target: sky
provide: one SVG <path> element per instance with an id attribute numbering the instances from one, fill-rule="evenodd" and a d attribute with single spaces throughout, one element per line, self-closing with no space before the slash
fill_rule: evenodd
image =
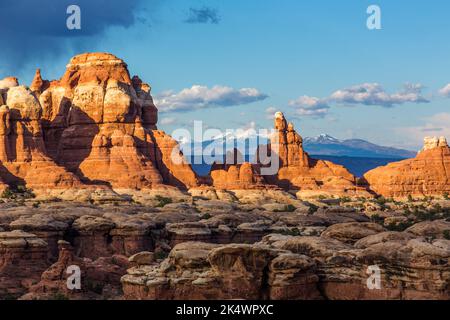
<path id="1" fill-rule="evenodd" d="M 0 0 L 2 47 L 0 51 L 0 79 L 14 74 L 23 85 L 31 82 L 35 68 L 40 67 L 44 78 L 56 79 L 61 77 L 69 60 L 73 55 L 84 52 L 110 52 L 126 61 L 132 75 L 137 74 L 152 86 L 152 94 L 159 109 L 159 127 L 170 133 L 181 127 L 191 129 L 193 121 L 201 120 L 207 128 L 231 129 L 236 128 L 272 128 L 274 112 L 282 111 L 303 137 L 326 133 L 340 139 L 361 138 L 378 144 L 415 150 L 419 149 L 425 136 L 450 136 L 450 42 L 448 36 L 450 29 L 450 2 L 443 0 L 416 1 L 396 0 L 313 0 L 133 0 L 127 1 L 107 0 L 24 0 L 8 1 Z M 81 30 L 68 30 L 66 26 L 67 8 L 71 4 L 79 5 L 81 12 Z M 381 10 L 381 30 L 368 30 L 366 23 L 369 15 L 366 11 L 370 5 L 378 5 Z"/>

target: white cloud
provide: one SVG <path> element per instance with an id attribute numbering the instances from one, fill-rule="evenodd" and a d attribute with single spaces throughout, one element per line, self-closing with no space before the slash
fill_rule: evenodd
<path id="1" fill-rule="evenodd" d="M 297 108 L 297 113 L 302 116 L 323 117 L 327 115 L 330 108 L 328 104 L 326 99 L 322 99 L 314 97 L 306 96 L 302 96 L 297 99 L 289 101 L 289 105 L 293 107 Z"/>
<path id="2" fill-rule="evenodd" d="M 444 96 L 450 98 L 450 83 L 446 85 L 446 86 L 439 90 L 439 93 Z"/>
<path id="3" fill-rule="evenodd" d="M 354 105 L 375 105 L 388 108 L 405 103 L 427 103 L 431 102 L 422 95 L 423 85 L 419 84 L 405 84 L 403 90 L 391 94 L 387 93 L 381 85 L 377 83 L 364 83 L 336 91 L 326 98 L 320 98 L 308 96 L 302 96 L 295 100 L 289 101 L 289 105 L 296 108 L 297 113 L 302 116 L 310 116 L 318 118 L 322 118 L 329 114 L 330 105 L 334 104 L 343 105 L 341 104 Z M 450 97 L 450 83 L 448 89 Z"/>
<path id="4" fill-rule="evenodd" d="M 420 84 L 406 84 L 402 91 L 390 94 L 385 91 L 382 86 L 377 83 L 364 83 L 352 87 L 334 92 L 328 100 L 339 103 L 348 104 L 361 104 L 371 106 L 375 105 L 389 108 L 399 104 L 409 103 L 428 103 L 430 101 L 423 97 L 422 94 L 423 86 Z"/>
<path id="5" fill-rule="evenodd" d="M 274 118 L 275 113 L 280 110 L 274 107 L 269 107 L 265 110 L 266 116 L 266 118 L 270 120 L 273 120 Z"/>
<path id="6" fill-rule="evenodd" d="M 423 124 L 418 126 L 410 127 L 401 127 L 394 129 L 400 136 L 404 137 L 405 145 L 410 144 L 418 149 L 422 146 L 424 137 L 429 136 L 446 136 L 450 141 L 450 128 L 447 123 L 450 123 L 450 113 L 444 113 L 439 113 L 429 117 L 423 118 Z"/>
<path id="7" fill-rule="evenodd" d="M 407 103 L 426 103 L 431 102 L 422 96 L 423 85 L 419 84 L 406 84 L 401 92 L 391 94 L 387 93 L 381 85 L 377 83 L 363 83 L 352 87 L 336 91 L 326 100 L 343 104 L 352 104 L 375 105 L 386 107 L 392 107 L 396 105 Z"/>
<path id="8" fill-rule="evenodd" d="M 183 89 L 179 92 L 169 91 L 163 92 L 155 96 L 155 103 L 160 112 L 177 111 L 186 111 L 216 107 L 222 107 L 242 105 L 266 99 L 268 96 L 260 92 L 254 88 L 250 88 L 234 89 L 230 87 L 222 86 L 215 86 L 209 89 L 207 86 L 195 85 L 190 88 Z"/>
<path id="9" fill-rule="evenodd" d="M 172 117 L 166 117 L 164 118 L 163 118 L 158 122 L 162 125 L 171 125 L 176 123 L 177 121 L 177 119 Z"/>

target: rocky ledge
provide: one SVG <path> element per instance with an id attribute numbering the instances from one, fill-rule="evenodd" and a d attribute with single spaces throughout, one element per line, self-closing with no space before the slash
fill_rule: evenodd
<path id="1" fill-rule="evenodd" d="M 361 199 L 351 202 L 346 198 L 333 198 L 301 201 L 288 194 L 272 190 L 262 202 L 260 197 L 253 201 L 238 201 L 208 200 L 198 197 L 179 199 L 155 197 L 153 205 L 117 202 L 91 204 L 67 202 L 8 201 L 0 205 L 0 298 L 45 299 L 67 298 L 72 299 L 343 299 L 449 299 L 450 202 L 446 200 L 416 199 L 410 202 L 376 199 Z M 74 265 L 81 269 L 82 286 L 80 290 L 67 289 L 68 268 Z M 368 268 L 375 265 L 381 269 L 381 290 L 369 290 L 367 286 Z"/>

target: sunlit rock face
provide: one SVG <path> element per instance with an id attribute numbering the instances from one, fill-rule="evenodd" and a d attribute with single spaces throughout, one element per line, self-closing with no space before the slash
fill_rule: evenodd
<path id="1" fill-rule="evenodd" d="M 300 191 L 303 196 L 311 196 L 324 193 L 343 194 L 356 194 L 367 195 L 364 189 L 356 186 L 356 178 L 342 166 L 326 161 L 312 159 L 303 149 L 303 139 L 296 131 L 293 123 L 288 123 L 282 112 L 276 112 L 274 119 L 274 125 L 275 129 L 270 138 L 270 145 L 264 148 L 260 145 L 256 159 L 258 159 L 257 164 L 244 163 L 240 154 L 235 150 L 233 155 L 234 161 L 213 165 L 210 173 L 213 186 L 217 188 L 237 190 L 242 189 L 280 188 Z M 274 168 L 273 173 L 267 174 L 269 166 Z"/>
<path id="2" fill-rule="evenodd" d="M 351 174 L 342 166 L 326 161 L 313 159 L 303 150 L 303 139 L 297 132 L 292 123 L 288 123 L 284 116 L 280 111 L 275 114 L 275 134 L 272 138 L 271 147 L 272 151 L 278 156 L 280 169 L 276 175 L 266 177 L 267 182 L 289 189 L 298 189 L 300 192 L 309 193 L 321 192 L 339 194 L 347 193 L 351 194 L 364 193 L 363 189 L 356 187 L 356 178 Z"/>
<path id="3" fill-rule="evenodd" d="M 373 191 L 381 195 L 389 197 L 426 196 L 441 196 L 446 193 L 450 192 L 450 184 L 448 172 L 450 172 L 450 150 L 445 137 L 428 137 L 424 139 L 424 147 L 418 154 L 416 158 L 388 164 L 387 166 L 377 168 L 368 172 L 364 176 Z"/>
<path id="4" fill-rule="evenodd" d="M 0 189 L 4 189 L 9 185 L 26 185 L 31 188 L 41 190 L 48 188 L 62 189 L 76 187 L 81 184 L 76 176 L 55 163 L 47 154 L 43 136 L 41 121 L 42 113 L 42 108 L 36 96 L 29 88 L 19 85 L 16 78 L 7 78 L 0 81 L 0 131 Z"/>
<path id="5" fill-rule="evenodd" d="M 157 130 L 157 111 L 150 93 L 151 87 L 136 76 L 131 79 L 125 62 L 111 54 L 105 53 L 89 53 L 76 56 L 71 59 L 62 78 L 56 81 L 43 80 L 40 71 L 36 72 L 31 88 L 41 107 L 41 121 L 45 147 L 48 155 L 67 170 L 76 174 L 83 183 L 104 185 L 117 189 L 143 189 L 168 184 L 183 188 L 187 188 L 198 185 L 196 175 L 183 159 L 175 162 L 171 159 L 181 158 L 177 143 L 163 132 Z"/>

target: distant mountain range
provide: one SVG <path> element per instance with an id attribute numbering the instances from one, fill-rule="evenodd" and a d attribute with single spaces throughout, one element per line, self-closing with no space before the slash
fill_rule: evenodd
<path id="1" fill-rule="evenodd" d="M 415 157 L 417 153 L 412 151 L 389 147 L 380 146 L 361 139 L 356 139 L 340 140 L 324 133 L 316 137 L 308 137 L 304 138 L 303 143 L 304 148 L 313 158 L 332 161 L 333 163 L 344 165 L 352 173 L 357 176 L 361 176 L 366 172 L 379 166 L 382 166 L 392 162 Z M 267 137 L 259 136 L 248 136 L 244 134 L 238 137 L 231 135 L 220 136 L 214 139 L 205 141 L 195 144 L 192 142 L 187 142 L 181 143 L 182 148 L 185 155 L 191 162 L 195 171 L 201 175 L 207 175 L 211 167 L 206 164 L 201 156 L 203 150 L 207 154 L 211 154 L 211 150 L 215 149 L 218 155 L 223 155 L 226 143 L 234 142 L 236 147 L 245 155 L 245 161 L 251 161 L 256 152 L 256 145 L 267 143 Z M 194 156 L 194 150 L 198 151 Z"/>
<path id="2" fill-rule="evenodd" d="M 390 147 L 380 146 L 370 142 L 360 139 L 353 139 L 341 140 L 333 137 L 327 134 L 322 134 L 316 137 L 307 137 L 303 139 L 303 146 L 306 152 L 312 155 L 334 156 L 341 157 L 353 157 L 394 159 L 411 158 L 416 156 L 417 152 Z M 235 145 L 240 151 L 245 150 L 244 153 L 251 156 L 255 154 L 257 145 L 267 143 L 267 137 L 257 136 L 248 136 L 246 135 L 238 136 L 227 135 L 218 137 L 215 139 L 204 141 L 195 145 L 192 142 L 182 143 L 182 147 L 186 152 L 191 146 L 191 150 L 197 149 L 208 150 L 225 150 L 226 142 L 235 140 Z M 189 151 L 184 154 L 190 154 Z M 199 150 L 198 154 L 202 154 Z"/>
<path id="3" fill-rule="evenodd" d="M 305 138 L 303 143 L 305 151 L 312 155 L 336 156 L 343 157 L 354 157 L 377 158 L 391 158 L 395 159 L 404 158 L 411 158 L 416 156 L 417 152 L 389 147 L 381 146 L 372 143 L 361 139 L 354 139 L 340 140 L 326 134 L 322 134 L 312 138 L 309 137 Z"/>

